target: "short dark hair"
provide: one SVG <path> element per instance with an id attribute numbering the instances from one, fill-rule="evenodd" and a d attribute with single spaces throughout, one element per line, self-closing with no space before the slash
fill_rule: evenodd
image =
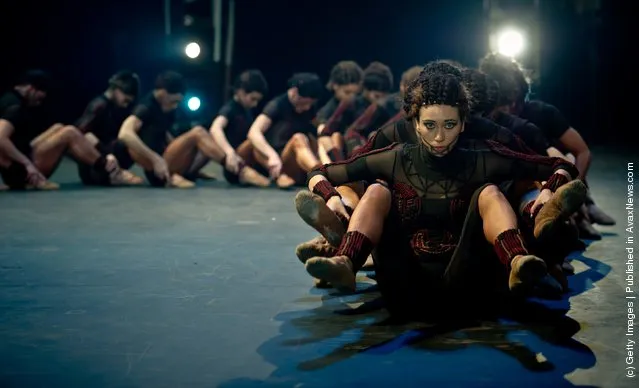
<path id="1" fill-rule="evenodd" d="M 318 75 L 314 73 L 296 73 L 289 79 L 288 84 L 289 88 L 297 88 L 300 96 L 310 98 L 316 99 L 320 98 L 325 91 L 323 86 Z"/>
<path id="2" fill-rule="evenodd" d="M 248 93 L 255 92 L 261 93 L 262 95 L 266 95 L 268 91 L 268 85 L 266 80 L 263 74 L 260 70 L 254 69 L 250 69 L 242 72 L 236 79 L 234 84 L 234 88 L 236 91 L 241 89 Z"/>
<path id="3" fill-rule="evenodd" d="M 122 70 L 113 75 L 109 80 L 109 88 L 113 89 L 117 89 L 121 90 L 124 94 L 132 96 L 137 96 L 139 92 L 140 88 L 140 80 L 137 74 L 129 70 Z"/>
<path id="4" fill-rule="evenodd" d="M 22 74 L 18 81 L 16 85 L 20 86 L 25 85 L 30 85 L 36 89 L 41 91 L 46 92 L 51 88 L 51 78 L 48 72 L 42 70 L 32 69 L 34 70 L 29 70 Z"/>
<path id="5" fill-rule="evenodd" d="M 513 59 L 497 53 L 489 53 L 481 60 L 479 69 L 493 79 L 499 84 L 500 94 L 498 105 L 501 106 L 515 104 L 523 104 L 530 91 L 530 87 L 529 82 L 521 66 Z"/>
<path id="6" fill-rule="evenodd" d="M 158 75 L 155 82 L 155 89 L 162 89 L 166 90 L 170 94 L 184 94 L 186 90 L 186 83 L 183 76 L 181 74 L 174 71 L 165 71 Z"/>
<path id="7" fill-rule="evenodd" d="M 372 91 L 389 92 L 393 89 L 393 76 L 392 72 L 388 66 L 380 62 L 374 61 L 363 71 L 363 87 L 368 90 Z"/>
<path id="8" fill-rule="evenodd" d="M 361 84 L 363 76 L 363 71 L 361 67 L 354 61 L 347 60 L 338 62 L 332 69 L 330 75 L 329 82 L 329 86 L 332 84 L 342 86 L 342 85 L 357 84 Z"/>

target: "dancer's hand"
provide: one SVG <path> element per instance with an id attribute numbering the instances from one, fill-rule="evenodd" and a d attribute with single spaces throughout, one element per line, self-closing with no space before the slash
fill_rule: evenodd
<path id="1" fill-rule="evenodd" d="M 168 166 L 164 158 L 158 158 L 153 164 L 153 168 L 155 176 L 158 178 L 165 181 L 165 182 L 170 183 L 171 181 L 171 175 L 169 172 Z"/>
<path id="2" fill-rule="evenodd" d="M 345 206 L 339 196 L 334 196 L 330 198 L 329 199 L 326 204 L 329 209 L 330 209 L 339 216 L 339 215 L 343 216 L 346 220 L 350 220 L 350 216 L 346 210 Z"/>
<path id="3" fill-rule="evenodd" d="M 543 189 L 545 190 L 542 190 L 537 198 L 533 204 L 532 208 L 531 209 L 531 214 L 535 214 L 536 209 L 540 207 L 548 201 L 553 195 L 552 191 L 548 189 Z"/>
<path id="4" fill-rule="evenodd" d="M 46 183 L 46 179 L 42 173 L 32 164 L 24 166 L 27 172 L 27 183 L 34 187 L 38 187 L 43 184 Z"/>
<path id="5" fill-rule="evenodd" d="M 271 179 L 276 179 L 280 176 L 282 168 L 282 162 L 279 156 L 274 156 L 268 158 L 267 165 Z"/>
<path id="6" fill-rule="evenodd" d="M 242 158 L 237 155 L 238 154 L 234 152 L 232 153 L 231 153 L 226 156 L 225 165 L 226 170 L 234 174 L 238 174 L 239 172 L 240 165 L 243 161 Z"/>

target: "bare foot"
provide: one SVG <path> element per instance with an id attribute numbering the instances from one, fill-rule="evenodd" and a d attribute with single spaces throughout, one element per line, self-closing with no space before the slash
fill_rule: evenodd
<path id="1" fill-rule="evenodd" d="M 246 166 L 240 171 L 239 176 L 239 180 L 241 184 L 250 185 L 258 187 L 266 187 L 270 186 L 270 180 L 266 177 L 262 175 L 254 169 L 250 167 Z"/>
<path id="2" fill-rule="evenodd" d="M 186 179 L 180 175 L 178 174 L 173 174 L 171 178 L 171 183 L 170 181 L 169 187 L 171 187 L 183 189 L 187 189 L 195 187 L 195 183 Z"/>
<path id="3" fill-rule="evenodd" d="M 276 185 L 281 189 L 285 190 L 290 188 L 295 185 L 295 181 L 292 178 L 285 174 L 281 174 L 277 179 L 276 181 Z"/>

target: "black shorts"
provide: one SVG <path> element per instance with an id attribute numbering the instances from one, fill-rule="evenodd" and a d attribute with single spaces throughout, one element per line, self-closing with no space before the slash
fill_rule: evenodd
<path id="1" fill-rule="evenodd" d="M 0 167 L 0 174 L 5 184 L 12 189 L 18 190 L 25 189 L 27 184 L 28 174 L 25 166 L 21 164 L 16 162 L 12 162 L 8 167 Z"/>

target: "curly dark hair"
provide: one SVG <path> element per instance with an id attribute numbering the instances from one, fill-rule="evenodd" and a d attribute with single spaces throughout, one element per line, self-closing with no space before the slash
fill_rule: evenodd
<path id="1" fill-rule="evenodd" d="M 336 64 L 332 69 L 330 73 L 329 82 L 327 86 L 328 88 L 332 85 L 338 85 L 340 86 L 352 84 L 360 84 L 364 76 L 362 68 L 354 61 L 347 60 L 349 61 L 341 61 Z"/>
<path id="2" fill-rule="evenodd" d="M 243 89 L 246 93 L 257 92 L 263 95 L 266 95 L 268 91 L 268 84 L 263 74 L 260 70 L 254 69 L 244 70 L 235 80 L 234 87 L 235 90 Z"/>
<path id="3" fill-rule="evenodd" d="M 422 71 L 418 78 L 413 81 L 408 87 L 404 96 L 404 103 L 403 108 L 406 114 L 406 118 L 410 120 L 418 117 L 420 108 L 424 106 L 441 104 L 458 107 L 460 118 L 464 122 L 470 111 L 471 97 L 461 79 L 453 75 L 444 73 Z"/>
<path id="4" fill-rule="evenodd" d="M 186 90 L 186 83 L 183 76 L 181 74 L 174 71 L 165 71 L 157 76 L 155 83 L 155 89 L 162 89 L 166 90 L 170 94 L 184 94 Z"/>
<path id="5" fill-rule="evenodd" d="M 497 101 L 499 92 L 499 88 L 497 82 L 479 70 L 467 68 L 463 70 L 463 78 L 464 84 L 471 95 L 473 102 L 470 113 L 473 115 L 486 115 L 493 111 L 497 105 Z"/>
<path id="6" fill-rule="evenodd" d="M 456 65 L 453 61 L 447 60 L 438 60 L 427 63 L 422 70 L 421 73 L 428 74 L 435 74 L 435 73 L 451 75 L 461 80 L 463 79 L 463 67 Z"/>
<path id="7" fill-rule="evenodd" d="M 363 72 L 363 87 L 368 90 L 372 91 L 389 92 L 393 89 L 393 76 L 392 72 L 388 66 L 380 62 L 375 61 L 370 64 L 367 67 Z"/>
<path id="8" fill-rule="evenodd" d="M 517 62 L 510 58 L 500 54 L 494 53 L 488 53 L 480 62 L 479 69 L 492 78 L 498 83 L 500 91 L 498 102 L 499 106 L 518 104 L 523 104 L 530 91 L 530 85 L 522 67 Z"/>

